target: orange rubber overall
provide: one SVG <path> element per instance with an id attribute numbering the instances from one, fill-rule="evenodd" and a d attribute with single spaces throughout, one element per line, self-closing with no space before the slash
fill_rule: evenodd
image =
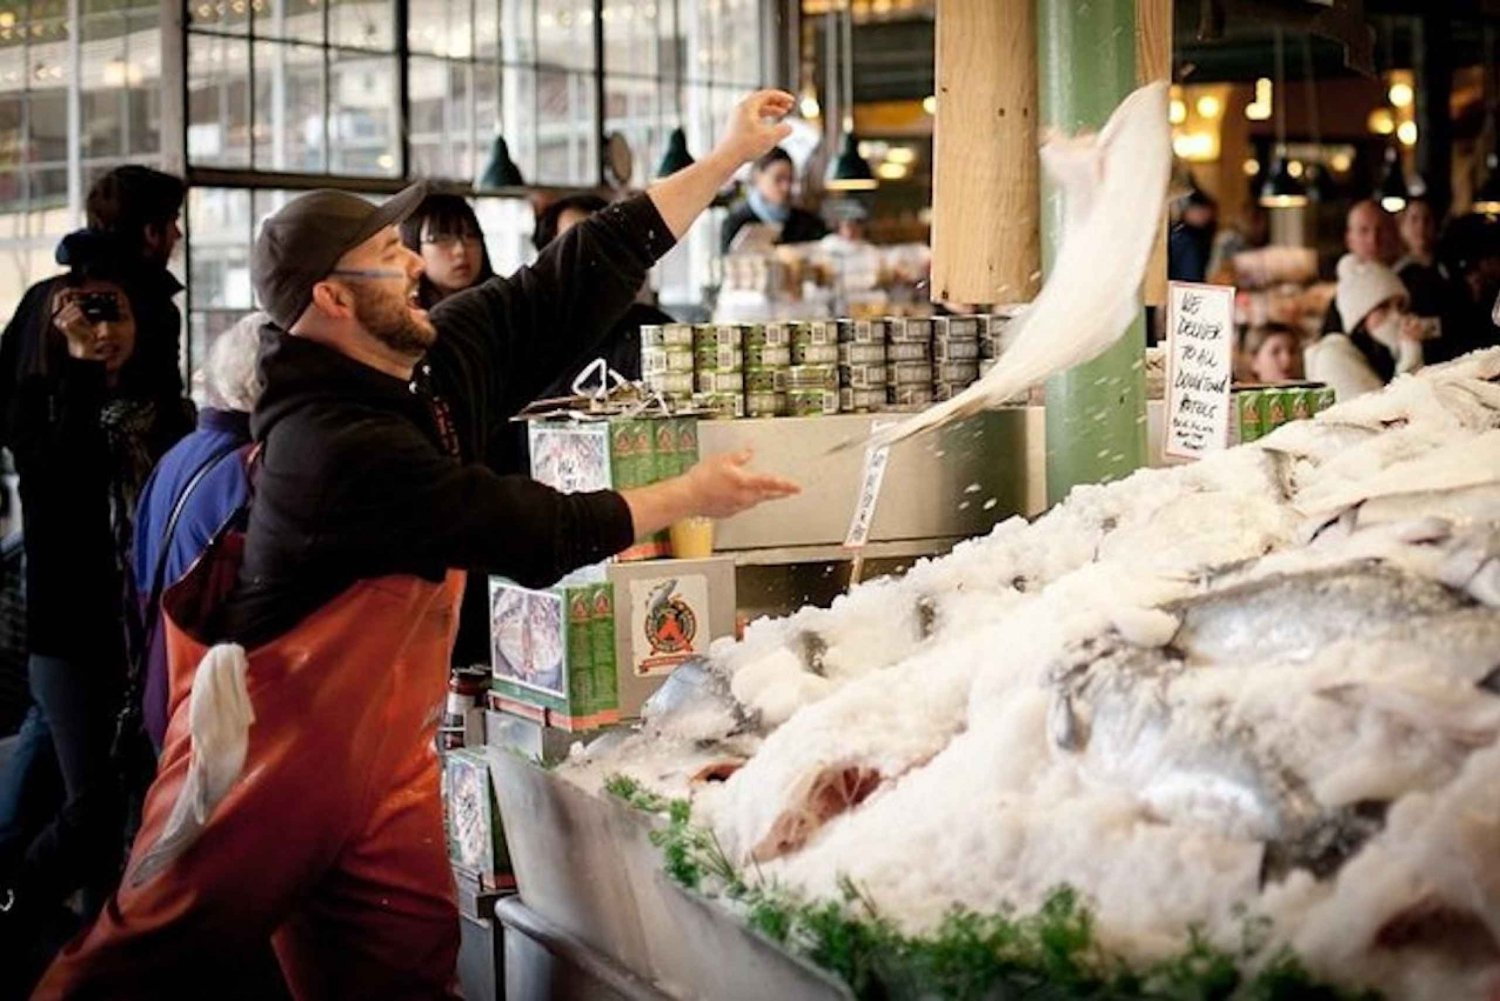
<path id="1" fill-rule="evenodd" d="M 163 600 L 171 677 L 170 722 L 158 773 L 145 802 L 143 822 L 121 885 L 93 927 L 63 950 L 37 989 L 36 998 L 222 996 L 249 956 L 263 955 L 269 938 L 287 983 L 297 998 L 427 998 L 452 996 L 459 931 L 444 830 L 434 738 L 444 698 L 463 575 L 452 571 L 441 585 L 404 575 L 358 582 L 289 632 L 249 653 L 248 691 L 254 714 L 245 766 L 196 841 L 159 873 L 140 881 L 134 867 L 157 840 L 176 800 L 189 764 L 188 697 L 205 645 L 191 634 L 232 585 L 244 540 L 224 537 Z"/>

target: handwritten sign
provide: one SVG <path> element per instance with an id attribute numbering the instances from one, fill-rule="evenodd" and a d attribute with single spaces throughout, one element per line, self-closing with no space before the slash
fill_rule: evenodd
<path id="1" fill-rule="evenodd" d="M 1169 283 L 1168 312 L 1168 353 L 1165 455 L 1181 458 L 1199 458 L 1207 452 L 1227 447 L 1231 417 L 1234 298 L 1234 287 L 1174 282 Z"/>
<path id="2" fill-rule="evenodd" d="M 890 445 L 877 448 L 871 447 L 866 448 L 859 496 L 856 507 L 844 544 L 845 548 L 860 549 L 866 544 L 873 520 L 889 458 Z M 871 432 L 875 433 L 897 422 L 893 421 L 874 421 L 871 426 Z"/>

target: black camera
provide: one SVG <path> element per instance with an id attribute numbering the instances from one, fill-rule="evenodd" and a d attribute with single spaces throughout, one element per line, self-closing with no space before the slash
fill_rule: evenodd
<path id="1" fill-rule="evenodd" d="M 90 323 L 97 323 L 109 321 L 117 321 L 121 318 L 118 294 L 112 291 L 81 293 L 76 296 L 75 301 Z"/>

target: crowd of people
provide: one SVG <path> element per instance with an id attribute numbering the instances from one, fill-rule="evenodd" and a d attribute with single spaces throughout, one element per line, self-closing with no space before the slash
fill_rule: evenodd
<path id="1" fill-rule="evenodd" d="M 1395 216 L 1370 199 L 1357 202 L 1347 211 L 1343 253 L 1335 267 L 1335 290 L 1319 330 L 1310 337 L 1295 327 L 1280 322 L 1251 326 L 1242 333 L 1238 376 L 1245 381 L 1274 382 L 1308 379 L 1331 385 L 1342 400 L 1379 388 L 1398 375 L 1500 343 L 1500 329 L 1492 313 L 1500 291 L 1500 221 L 1473 214 L 1453 218 L 1440 233 L 1439 215 L 1430 200 L 1416 196 Z M 1243 225 L 1219 230 L 1215 200 L 1196 189 L 1183 199 L 1169 237 L 1169 275 L 1174 280 L 1235 284 L 1234 254 L 1263 245 L 1268 238 L 1265 210 L 1255 206 Z"/>
<path id="2" fill-rule="evenodd" d="M 199 374 L 196 416 L 180 376 L 178 285 L 169 272 L 185 190 L 180 178 L 133 165 L 109 172 L 89 193 L 87 226 L 58 245 L 62 274 L 28 289 L 0 340 L 0 441 L 16 458 L 26 558 L 30 707 L 0 780 L 0 996 L 161 997 L 197 983 L 216 996 L 448 996 L 454 981 L 458 926 L 442 828 L 433 725 L 446 688 L 465 576 L 497 573 L 539 587 L 687 516 L 721 517 L 796 492 L 795 484 L 750 470 L 748 453 L 708 456 L 686 475 L 633 490 L 562 495 L 525 477 L 510 418 L 533 399 L 567 389 L 585 361 L 601 355 L 630 376 L 640 372 L 639 323 L 658 318 L 642 300 L 647 274 L 741 166 L 777 147 L 792 97 L 766 90 L 742 101 L 710 156 L 616 205 L 584 195 L 555 203 L 538 217 L 536 263 L 496 278 L 472 207 L 417 184 L 379 206 L 351 194 L 322 190 L 296 198 L 260 225 L 251 268 L 262 311 L 217 337 Z M 470 644 L 487 644 L 482 614 Z"/>

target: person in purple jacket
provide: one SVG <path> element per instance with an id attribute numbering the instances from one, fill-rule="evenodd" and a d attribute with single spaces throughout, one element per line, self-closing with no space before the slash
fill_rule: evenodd
<path id="1" fill-rule="evenodd" d="M 162 630 L 154 628 L 161 592 L 185 573 L 202 553 L 219 528 L 246 502 L 249 492 L 246 458 L 250 441 L 250 416 L 263 385 L 258 371 L 259 331 L 269 317 L 259 312 L 246 316 L 215 340 L 200 372 L 203 407 L 198 413 L 197 428 L 163 456 L 141 494 L 136 523 L 133 570 L 148 647 L 144 673 L 141 711 L 147 735 L 159 754 L 168 719 L 167 661 Z"/>

